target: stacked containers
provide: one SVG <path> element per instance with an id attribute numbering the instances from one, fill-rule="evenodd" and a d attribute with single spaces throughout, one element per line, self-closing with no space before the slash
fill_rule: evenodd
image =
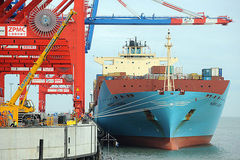
<path id="1" fill-rule="evenodd" d="M 175 67 L 174 72 L 174 79 L 182 79 L 183 75 L 183 67 Z"/>
<path id="2" fill-rule="evenodd" d="M 204 81 L 205 80 L 212 80 L 212 77 L 202 77 Z"/>
<path id="3" fill-rule="evenodd" d="M 97 74 L 96 77 L 96 81 L 98 78 L 99 77 L 103 76 L 103 74 Z"/>
<path id="4" fill-rule="evenodd" d="M 165 66 L 152 66 L 151 69 L 151 74 L 165 74 Z"/>
<path id="5" fill-rule="evenodd" d="M 112 80 L 115 79 L 111 76 L 107 76 L 106 75 L 105 80 Z"/>
<path id="6" fill-rule="evenodd" d="M 168 74 L 168 70 L 167 66 L 152 66 L 151 69 L 151 74 L 165 74 L 165 69 Z M 173 74 L 174 72 L 174 66 L 170 66 L 170 74 Z"/>
<path id="7" fill-rule="evenodd" d="M 202 79 L 202 75 L 198 75 L 197 73 L 190 73 L 192 74 L 188 74 L 187 77 L 188 79 L 192 79 L 197 80 Z"/>
<path id="8" fill-rule="evenodd" d="M 174 66 L 170 66 L 170 74 L 173 74 L 174 72 Z M 166 65 L 167 70 L 166 68 L 168 74 L 168 67 Z"/>
<path id="9" fill-rule="evenodd" d="M 222 68 L 219 68 L 219 77 L 222 77 Z"/>
<path id="10" fill-rule="evenodd" d="M 210 69 L 202 69 L 202 79 L 205 80 L 212 80 L 212 70 Z"/>
<path id="11" fill-rule="evenodd" d="M 202 69 L 202 79 L 205 80 L 220 79 L 217 77 L 222 77 L 222 69 L 220 68 L 214 67 L 216 68 L 206 69 Z"/>
<path id="12" fill-rule="evenodd" d="M 219 68 L 211 68 L 212 76 L 214 76 L 218 77 L 219 75 Z"/>

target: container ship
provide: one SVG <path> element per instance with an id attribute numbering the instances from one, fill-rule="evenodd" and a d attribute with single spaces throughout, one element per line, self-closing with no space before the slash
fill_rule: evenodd
<path id="1" fill-rule="evenodd" d="M 177 150 L 181 148 L 205 144 L 209 144 L 214 133 L 221 115 L 228 92 L 230 81 L 223 78 L 221 68 L 202 69 L 202 75 L 195 73 L 184 75 L 182 71 L 182 67 L 173 67 L 179 58 L 171 57 L 171 35 L 168 31 L 166 46 L 167 52 L 167 57 L 157 57 L 145 43 L 138 42 L 137 40 L 129 40 L 123 48 L 118 57 L 96 57 L 95 61 L 102 65 L 102 74 L 98 74 L 94 83 L 94 88 L 93 105 L 92 107 L 94 119 L 99 126 L 118 140 L 121 145 L 148 147 L 158 148 L 170 150 Z"/>

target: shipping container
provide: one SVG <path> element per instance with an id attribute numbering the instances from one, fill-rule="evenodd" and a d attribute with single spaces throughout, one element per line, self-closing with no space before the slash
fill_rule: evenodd
<path id="1" fill-rule="evenodd" d="M 120 72 L 120 76 L 126 76 L 126 72 Z"/>
<path id="2" fill-rule="evenodd" d="M 107 76 L 126 76 L 126 72 L 115 72 L 113 73 L 108 73 Z"/>
<path id="3" fill-rule="evenodd" d="M 203 80 L 212 80 L 212 77 L 202 77 Z"/>
<path id="4" fill-rule="evenodd" d="M 192 77 L 192 79 L 197 80 L 201 79 L 203 78 L 199 75 L 196 75 Z"/>
<path id="5" fill-rule="evenodd" d="M 211 72 L 212 72 L 211 76 L 219 76 L 219 68 L 211 68 Z"/>
<path id="6" fill-rule="evenodd" d="M 222 77 L 222 68 L 219 68 L 219 76 Z"/>
<path id="7" fill-rule="evenodd" d="M 164 76 L 160 76 L 159 75 L 158 80 L 165 80 L 165 77 Z"/>
<path id="8" fill-rule="evenodd" d="M 183 79 L 180 77 L 183 77 L 183 74 L 174 74 L 174 78 L 177 79 Z"/>
<path id="9" fill-rule="evenodd" d="M 189 79 L 193 79 L 197 80 L 198 79 L 202 79 L 202 76 L 197 74 L 198 73 L 190 73 L 192 74 L 188 74 L 187 77 Z"/>
<path id="10" fill-rule="evenodd" d="M 211 69 L 202 69 L 202 76 L 205 77 L 211 77 L 212 76 L 212 72 Z"/>
<path id="11" fill-rule="evenodd" d="M 214 76 L 213 75 L 212 80 L 224 80 L 224 77 Z"/>
<path id="12" fill-rule="evenodd" d="M 173 74 L 174 72 L 174 66 L 170 66 L 170 74 Z M 167 70 L 166 68 L 168 74 L 168 67 L 166 65 Z"/>
<path id="13" fill-rule="evenodd" d="M 115 79 L 111 76 L 106 76 L 105 79 L 108 80 L 112 80 Z"/>
<path id="14" fill-rule="evenodd" d="M 183 67 L 175 67 L 174 72 L 176 74 L 183 74 Z"/>
<path id="15" fill-rule="evenodd" d="M 103 76 L 103 74 L 98 74 L 97 73 L 96 78 L 97 81 L 98 77 Z"/>
<path id="16" fill-rule="evenodd" d="M 151 69 L 151 74 L 165 74 L 165 66 L 152 66 Z"/>

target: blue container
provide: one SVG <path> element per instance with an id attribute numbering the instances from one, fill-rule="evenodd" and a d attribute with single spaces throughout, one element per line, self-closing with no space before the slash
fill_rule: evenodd
<path id="1" fill-rule="evenodd" d="M 106 78 L 105 76 L 105 80 L 111 80 L 115 79 L 111 76 L 107 76 Z"/>
<path id="2" fill-rule="evenodd" d="M 219 68 L 219 77 L 222 77 L 222 68 Z"/>
<path id="3" fill-rule="evenodd" d="M 103 76 L 103 74 L 98 74 L 97 73 L 96 78 L 97 81 L 98 77 Z"/>
<path id="4" fill-rule="evenodd" d="M 212 77 L 202 77 L 203 80 L 212 80 Z"/>
<path id="5" fill-rule="evenodd" d="M 170 74 L 173 74 L 174 70 L 174 66 L 170 66 Z M 168 67 L 166 66 L 167 73 L 166 71 L 167 74 L 168 72 Z"/>
<path id="6" fill-rule="evenodd" d="M 202 69 L 202 76 L 205 77 L 211 77 L 212 75 L 212 70 L 210 69 Z"/>

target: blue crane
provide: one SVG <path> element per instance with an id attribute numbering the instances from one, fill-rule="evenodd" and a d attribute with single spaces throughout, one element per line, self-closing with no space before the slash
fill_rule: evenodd
<path id="1" fill-rule="evenodd" d="M 144 16 L 144 14 L 139 15 L 133 10 L 129 7 L 121 0 L 117 0 L 120 4 L 124 6 L 127 10 L 133 14 L 133 16 L 97 16 L 97 12 L 98 8 L 99 0 L 94 0 L 93 4 L 91 8 L 91 12 L 90 16 L 85 19 L 85 25 L 88 25 L 88 28 L 86 36 L 86 45 L 85 47 L 86 53 L 90 50 L 94 31 L 94 26 L 97 25 L 202 25 L 217 24 L 228 25 L 226 24 L 233 22 L 231 21 L 233 20 L 226 16 L 213 17 L 205 16 L 204 12 L 200 13 L 195 13 L 172 4 L 166 2 L 162 0 L 152 0 L 155 1 L 155 2 L 172 9 L 183 13 L 188 15 L 189 16 L 181 17 L 163 17 L 155 16 L 154 14 L 151 16 Z"/>

